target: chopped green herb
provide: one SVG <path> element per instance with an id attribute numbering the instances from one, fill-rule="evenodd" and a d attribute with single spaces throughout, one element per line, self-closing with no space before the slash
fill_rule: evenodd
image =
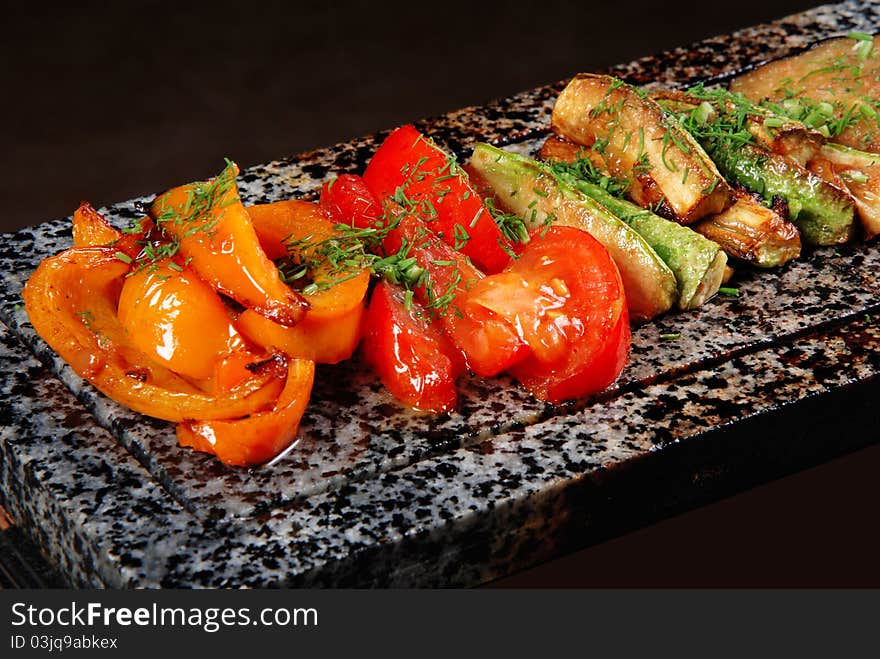
<path id="1" fill-rule="evenodd" d="M 660 334 L 659 338 L 662 340 L 675 340 L 681 338 L 681 333 L 663 333 L 665 334 Z"/>
<path id="2" fill-rule="evenodd" d="M 856 48 L 856 55 L 858 59 L 862 60 L 866 60 L 870 55 L 872 51 L 873 47 L 872 41 L 861 41 Z"/>
<path id="3" fill-rule="evenodd" d="M 840 172 L 840 177 L 846 181 L 860 184 L 864 184 L 868 182 L 868 176 L 863 172 L 856 170 L 845 170 Z"/>

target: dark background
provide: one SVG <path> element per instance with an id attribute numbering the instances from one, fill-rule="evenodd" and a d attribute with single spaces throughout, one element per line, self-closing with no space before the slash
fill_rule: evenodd
<path id="1" fill-rule="evenodd" d="M 738 0 L 734 3 L 595 2 L 581 1 L 354 3 L 236 3 L 217 0 L 203 4 L 139 1 L 116 6 L 101 2 L 57 6 L 19 2 L 5 6 L 0 65 L 3 173 L 0 189 L 0 229 L 9 230 L 70 214 L 82 198 L 100 206 L 215 173 L 226 155 L 247 166 L 506 95 L 808 8 L 818 2 Z M 503 585 L 683 585 L 880 585 L 879 548 L 875 506 L 880 500 L 880 445 L 671 519 L 505 580 Z"/>

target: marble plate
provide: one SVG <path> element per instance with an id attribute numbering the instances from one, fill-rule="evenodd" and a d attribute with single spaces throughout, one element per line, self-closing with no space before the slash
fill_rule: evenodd
<path id="1" fill-rule="evenodd" d="M 735 281 L 740 297 L 718 297 L 697 311 L 671 314 L 634 331 L 632 361 L 617 386 L 594 399 L 554 408 L 534 400 L 504 379 L 466 381 L 457 412 L 437 418 L 416 414 L 398 405 L 357 361 L 318 370 L 315 390 L 296 447 L 273 465 L 250 470 L 228 469 L 212 458 L 177 447 L 172 425 L 131 413 L 82 381 L 36 336 L 21 307 L 20 288 L 41 259 L 70 245 L 69 218 L 4 235 L 0 244 L 0 360 L 3 364 L 0 446 L 0 498 L 12 517 L 35 534 L 38 544 L 72 584 L 94 586 L 469 585 L 495 578 L 661 512 L 660 500 L 643 500 L 659 482 L 669 484 L 663 500 L 700 501 L 720 482 L 742 486 L 768 476 L 771 463 L 783 469 L 857 446 L 865 438 L 811 439 L 810 425 L 835 396 L 873 386 L 880 370 L 880 328 L 872 320 L 880 311 L 880 247 L 875 243 L 812 251 L 776 273 L 739 268 Z M 850 30 L 873 32 L 880 28 L 880 4 L 846 1 L 610 69 L 635 83 L 680 84 L 718 76 Z M 465 158 L 479 139 L 531 154 L 541 142 L 561 82 L 417 123 L 419 128 Z M 293 197 L 312 198 L 326 177 L 342 172 L 360 172 L 385 132 L 242 171 L 240 188 L 247 204 Z M 141 212 L 145 197 L 103 209 L 113 221 L 123 225 Z M 787 436 L 758 430 L 785 419 Z M 627 505 L 607 507 L 611 495 Z"/>

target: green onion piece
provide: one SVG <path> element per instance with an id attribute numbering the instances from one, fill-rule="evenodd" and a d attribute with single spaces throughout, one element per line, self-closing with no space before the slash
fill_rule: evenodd
<path id="1" fill-rule="evenodd" d="M 711 104 L 707 101 L 703 101 L 693 110 L 693 117 L 696 122 L 701 125 L 706 125 L 713 110 Z"/>
<path id="2" fill-rule="evenodd" d="M 804 109 L 800 101 L 793 99 L 785 99 L 782 103 L 782 107 L 786 115 L 795 119 L 800 119 L 803 115 Z"/>
<path id="3" fill-rule="evenodd" d="M 664 333 L 666 334 L 661 334 L 659 338 L 662 340 L 675 340 L 681 338 L 681 334 L 679 333 Z"/>
<path id="4" fill-rule="evenodd" d="M 856 55 L 858 59 L 863 60 L 867 59 L 870 55 L 872 51 L 873 47 L 873 41 L 861 41 L 856 48 Z"/>
<path id="5" fill-rule="evenodd" d="M 132 258 L 123 252 L 118 251 L 114 254 L 116 258 L 126 264 L 130 264 L 132 262 Z"/>
<path id="6" fill-rule="evenodd" d="M 873 41 L 873 36 L 865 33 L 856 31 L 853 31 L 847 34 L 848 39 L 849 38 L 860 41 Z"/>
<path id="7" fill-rule="evenodd" d="M 785 125 L 785 120 L 779 117 L 767 117 L 763 120 L 763 124 L 765 128 L 780 128 Z"/>
<path id="8" fill-rule="evenodd" d="M 840 177 L 846 181 L 862 184 L 868 183 L 868 177 L 865 173 L 858 170 L 845 170 L 840 172 Z"/>
<path id="9" fill-rule="evenodd" d="M 739 289 L 732 287 L 719 287 L 718 293 L 729 296 L 739 296 Z"/>

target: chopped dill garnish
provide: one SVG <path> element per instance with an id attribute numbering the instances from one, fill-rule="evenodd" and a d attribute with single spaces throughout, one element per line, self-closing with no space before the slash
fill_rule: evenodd
<path id="1" fill-rule="evenodd" d="M 624 196 L 630 186 L 630 182 L 610 175 L 606 172 L 599 170 L 588 157 L 582 157 L 569 163 L 555 161 L 547 164 L 549 171 L 554 175 L 564 180 L 568 177 L 585 180 L 598 186 L 615 196 Z"/>
<path id="2" fill-rule="evenodd" d="M 496 208 L 494 202 L 491 198 L 487 198 L 484 203 L 502 234 L 503 238 L 510 243 L 516 243 L 527 244 L 530 240 L 529 233 L 524 220 L 521 216 L 511 213 L 506 213 Z M 508 249 L 504 249 L 510 255 L 514 254 Z M 501 248 L 506 248 L 503 244 Z"/>

